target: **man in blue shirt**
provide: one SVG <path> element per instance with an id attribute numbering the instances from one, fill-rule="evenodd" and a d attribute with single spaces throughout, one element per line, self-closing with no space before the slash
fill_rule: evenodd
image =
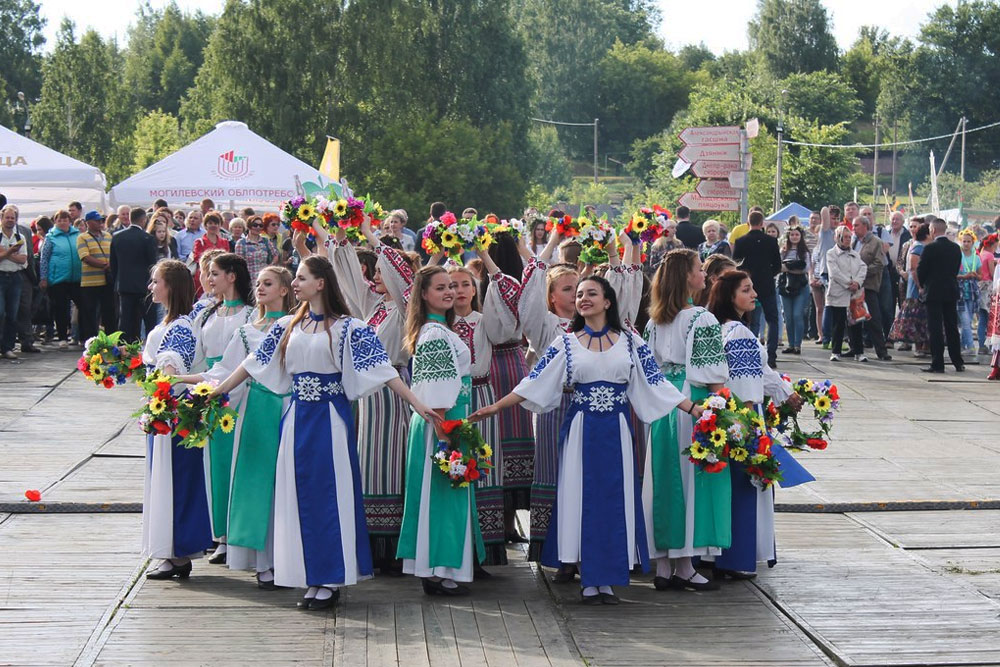
<path id="1" fill-rule="evenodd" d="M 187 262 L 190 255 L 193 249 L 194 242 L 206 233 L 202 225 L 203 215 L 200 210 L 196 209 L 188 213 L 185 223 L 185 228 L 174 236 L 177 242 L 178 254 L 181 260 Z"/>

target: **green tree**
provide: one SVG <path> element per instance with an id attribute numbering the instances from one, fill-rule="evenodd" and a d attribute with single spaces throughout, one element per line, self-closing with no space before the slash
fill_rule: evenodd
<path id="1" fill-rule="evenodd" d="M 848 201 L 852 196 L 854 187 L 864 188 L 866 184 L 870 186 L 870 178 L 860 172 L 860 165 L 857 156 L 851 151 L 840 149 L 829 149 L 806 146 L 787 146 L 783 164 L 782 192 L 784 201 L 795 201 L 815 211 L 828 203 Z M 794 119 L 789 125 L 789 135 L 791 139 L 807 143 L 844 144 L 849 132 L 845 122 L 832 125 L 822 125 L 817 122 Z"/>
<path id="2" fill-rule="evenodd" d="M 137 122 L 133 136 L 134 158 L 132 169 L 135 173 L 151 165 L 177 150 L 181 147 L 178 121 L 175 116 L 157 110 L 149 112 Z"/>
<path id="3" fill-rule="evenodd" d="M 127 176 L 132 165 L 131 138 L 135 120 L 131 106 L 121 102 L 125 94 L 122 57 L 113 42 L 106 42 L 94 31 L 89 29 L 77 43 L 72 22 L 63 19 L 53 52 L 46 60 L 43 70 L 43 83 L 40 101 L 32 107 L 33 135 L 48 146 L 102 169 L 113 183 Z"/>
<path id="4" fill-rule="evenodd" d="M 194 83 L 194 78 L 203 61 L 203 51 L 214 26 L 214 20 L 200 12 L 183 13 L 173 1 L 161 10 L 153 10 L 148 1 L 137 10 L 136 22 L 130 30 L 125 62 L 125 79 L 139 105 L 148 110 L 158 109 L 175 115 L 179 111 L 181 98 Z"/>
<path id="5" fill-rule="evenodd" d="M 824 71 L 805 73 L 795 73 L 780 81 L 775 87 L 778 94 L 783 90 L 787 90 L 788 111 L 792 114 L 806 119 L 815 120 L 822 124 L 850 123 L 858 119 L 864 107 L 863 103 L 858 98 L 853 87 L 838 74 Z"/>
<path id="6" fill-rule="evenodd" d="M 531 184 L 540 186 L 546 191 L 551 191 L 559 187 L 568 186 L 572 180 L 572 170 L 569 161 L 566 157 L 557 132 L 553 127 L 546 125 L 531 129 L 529 138 L 533 156 L 532 162 L 534 167 L 528 178 Z"/>
<path id="7" fill-rule="evenodd" d="M 332 93 L 335 89 L 336 49 L 341 40 L 339 30 L 340 7 L 334 0 L 255 0 L 250 3 L 228 2 L 205 49 L 204 62 L 180 107 L 183 134 L 189 139 L 204 133 L 220 121 L 230 119 L 244 121 L 258 134 L 309 163 L 317 163 L 330 122 Z M 350 85 L 345 75 L 337 84 Z"/>
<path id="8" fill-rule="evenodd" d="M 0 68 L 5 84 L 0 90 L 0 96 L 9 101 L 13 101 L 18 91 L 22 91 L 32 100 L 36 99 L 40 92 L 42 83 L 42 61 L 40 50 L 45 41 L 42 31 L 46 22 L 40 15 L 40 6 L 31 0 L 0 0 L 0 26 L 3 26 L 3 36 L 0 40 Z"/>
<path id="9" fill-rule="evenodd" d="M 9 100 L 0 101 L 0 125 L 16 131 L 13 106 Z M 0 91 L 6 90 L 6 81 L 1 73 L 0 76 Z"/>
<path id="10" fill-rule="evenodd" d="M 696 45 L 692 44 L 685 45 L 679 50 L 677 55 L 683 63 L 685 68 L 692 72 L 702 68 L 703 65 L 713 62 L 716 58 L 714 54 L 702 42 Z"/>
<path id="11" fill-rule="evenodd" d="M 819 0 L 758 0 L 758 12 L 748 25 L 751 48 L 761 53 L 769 70 L 777 77 L 784 77 L 796 72 L 811 72 L 821 70 L 837 70 L 838 47 L 831 31 L 830 20 L 826 9 Z"/>

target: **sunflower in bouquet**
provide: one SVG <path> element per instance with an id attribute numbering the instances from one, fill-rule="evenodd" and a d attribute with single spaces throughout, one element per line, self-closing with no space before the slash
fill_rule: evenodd
<path id="1" fill-rule="evenodd" d="M 178 399 L 173 395 L 172 388 L 178 380 L 159 371 L 155 371 L 137 382 L 144 392 L 146 401 L 143 407 L 131 416 L 138 417 L 140 427 L 144 433 L 156 435 L 170 435 L 173 431 L 177 421 L 178 413 Z"/>
<path id="2" fill-rule="evenodd" d="M 383 207 L 368 196 L 363 199 L 355 198 L 352 194 L 336 199 L 320 198 L 317 202 L 317 210 L 329 231 L 334 232 L 338 229 L 344 230 L 348 239 L 357 243 L 364 239 L 360 229 L 367 215 L 371 221 L 372 227 L 377 229 L 385 215 Z"/>
<path id="3" fill-rule="evenodd" d="M 228 395 L 212 396 L 213 386 L 206 382 L 201 382 L 188 390 L 178 399 L 177 416 L 174 434 L 181 438 L 180 445 L 189 448 L 201 448 L 205 447 L 211 435 L 219 428 L 225 433 L 231 433 L 235 426 L 236 412 L 229 407 Z"/>
<path id="4" fill-rule="evenodd" d="M 108 334 L 102 331 L 96 336 L 86 341 L 82 355 L 77 364 L 77 369 L 96 384 L 109 389 L 125 383 L 127 379 L 144 380 L 146 375 L 146 368 L 142 361 L 142 342 L 120 343 L 123 332 L 119 331 Z"/>
<path id="5" fill-rule="evenodd" d="M 454 214 L 447 210 L 439 221 L 433 221 L 426 226 L 423 232 L 421 246 L 430 256 L 442 251 L 446 257 L 461 264 L 461 258 L 465 248 L 463 240 L 459 233 L 458 223 Z"/>
<path id="6" fill-rule="evenodd" d="M 786 403 L 778 406 L 769 400 L 767 410 L 769 415 L 775 422 L 774 428 L 781 436 L 786 448 L 792 451 L 823 450 L 827 448 L 835 412 L 841 408 L 838 387 L 830 379 L 817 381 L 803 378 L 793 381 L 786 375 L 781 376 L 791 383 L 794 392 L 802 398 L 803 407 L 810 406 L 813 411 L 813 416 L 819 427 L 815 429 L 802 428 L 797 411 Z"/>
<path id="7" fill-rule="evenodd" d="M 301 231 L 310 234 L 314 233 L 312 222 L 318 217 L 315 202 L 311 199 L 302 196 L 298 196 L 281 204 L 281 221 L 292 233 Z"/>
<path id="8" fill-rule="evenodd" d="M 745 415 L 740 412 L 740 405 L 728 388 L 722 388 L 717 392 L 709 395 L 700 405 L 705 409 L 701 416 L 693 425 L 691 445 L 681 452 L 688 456 L 690 461 L 704 471 L 712 473 L 721 471 L 725 469 L 734 449 L 745 448 L 746 442 L 752 434 Z"/>
<path id="9" fill-rule="evenodd" d="M 464 488 L 475 482 L 484 472 L 492 469 L 491 457 L 493 452 L 489 444 L 484 441 L 478 428 L 466 419 L 442 421 L 441 427 L 448 439 L 439 441 L 431 458 L 433 463 L 440 473 L 448 478 L 453 488 Z"/>
<path id="10" fill-rule="evenodd" d="M 605 216 L 598 220 L 587 218 L 577 218 L 580 225 L 580 233 L 578 239 L 583 247 L 579 259 L 586 264 L 595 265 L 602 264 L 608 261 L 607 249 L 615 239 L 615 230 Z"/>

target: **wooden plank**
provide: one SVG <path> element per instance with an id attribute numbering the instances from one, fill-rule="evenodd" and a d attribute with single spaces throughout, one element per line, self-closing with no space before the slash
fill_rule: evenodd
<path id="1" fill-rule="evenodd" d="M 399 659 L 397 652 L 394 605 L 390 603 L 368 605 L 367 657 L 369 665 L 399 665 Z"/>
<path id="2" fill-rule="evenodd" d="M 416 667 L 430 667 L 427 642 L 424 629 L 423 609 L 422 605 L 413 603 L 400 603 L 395 605 L 396 642 L 398 659 L 401 664 Z"/>
<path id="3" fill-rule="evenodd" d="M 458 650 L 450 608 L 439 604 L 425 604 L 421 607 L 424 626 L 424 632 L 429 662 L 432 667 L 450 667 L 459 661 Z"/>
<path id="4" fill-rule="evenodd" d="M 367 605 L 341 601 L 336 614 L 334 659 L 333 664 L 338 667 L 351 667 L 367 665 L 367 653 L 368 609 Z"/>
<path id="5" fill-rule="evenodd" d="M 450 608 L 459 657 L 462 667 L 489 667 L 486 657 L 471 602 L 465 601 L 449 605 Z"/>
<path id="6" fill-rule="evenodd" d="M 551 604 L 538 600 L 526 600 L 524 604 L 549 663 L 555 667 L 569 667 L 584 664 L 581 655 L 575 645 L 571 644 L 572 638 L 567 640 L 568 631 L 564 633 Z"/>
<path id="7" fill-rule="evenodd" d="M 948 511 L 878 512 L 849 515 L 855 520 L 867 526 L 890 541 L 904 548 L 971 547 L 1000 547 L 1000 510 L 954 510 Z"/>
<path id="8" fill-rule="evenodd" d="M 517 667 L 517 661 L 497 601 L 481 601 L 473 600 L 473 607 L 483 649 L 490 667 Z"/>
<path id="9" fill-rule="evenodd" d="M 515 602 L 505 602 L 501 601 L 500 606 L 502 618 L 518 665 L 522 667 L 529 666 L 533 667 L 550 664 L 531 617 L 523 601 Z"/>

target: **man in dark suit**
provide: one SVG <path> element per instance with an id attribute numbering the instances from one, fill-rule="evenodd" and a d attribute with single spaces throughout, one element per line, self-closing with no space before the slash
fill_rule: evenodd
<path id="1" fill-rule="evenodd" d="M 677 223 L 675 231 L 676 238 L 682 242 L 685 247 L 696 250 L 706 240 L 702 231 L 698 226 L 690 222 L 689 218 L 690 214 L 689 208 L 685 206 L 679 206 L 676 210 L 676 217 Z"/>
<path id="2" fill-rule="evenodd" d="M 737 239 L 734 246 L 733 259 L 738 263 L 742 262 L 740 268 L 750 275 L 760 306 L 753 311 L 751 328 L 758 337 L 760 334 L 762 314 L 768 325 L 767 353 L 769 366 L 776 367 L 776 356 L 779 334 L 777 301 L 775 278 L 781 270 L 781 258 L 777 240 L 763 232 L 764 216 L 760 211 L 752 211 L 748 220 L 750 231 Z"/>
<path id="3" fill-rule="evenodd" d="M 917 269 L 918 283 L 925 292 L 925 296 L 931 353 L 931 366 L 921 371 L 935 373 L 944 373 L 943 357 L 946 337 L 950 360 L 959 372 L 965 369 L 961 353 L 957 312 L 959 289 L 957 277 L 962 261 L 961 247 L 946 238 L 947 225 L 943 219 L 935 218 L 930 225 L 933 242 L 927 244 L 923 251 Z"/>
<path id="4" fill-rule="evenodd" d="M 148 296 L 148 285 L 150 278 L 150 268 L 158 261 L 154 238 L 145 231 L 146 213 L 142 208 L 133 208 L 130 212 L 128 225 L 113 235 L 110 248 L 110 267 L 114 280 L 115 290 L 119 297 L 120 305 L 119 327 L 123 334 L 123 340 L 129 341 L 140 340 L 141 324 L 145 323 L 147 333 L 156 325 L 156 311 Z"/>

